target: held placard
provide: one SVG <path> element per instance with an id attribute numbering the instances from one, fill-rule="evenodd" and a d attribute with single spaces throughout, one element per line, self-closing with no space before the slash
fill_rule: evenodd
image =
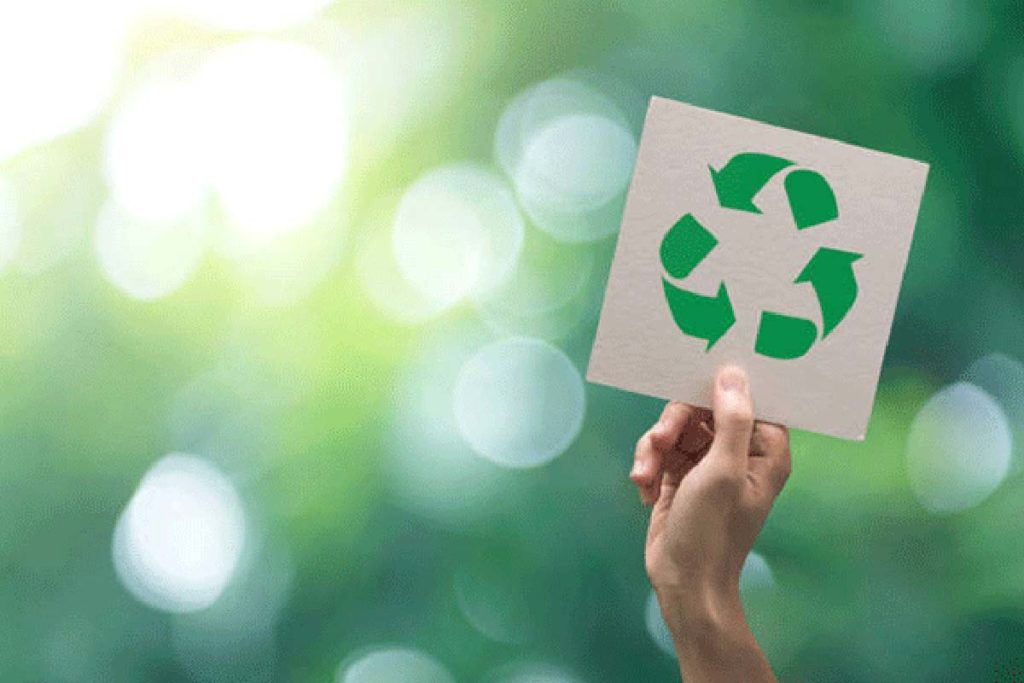
<path id="1" fill-rule="evenodd" d="M 862 439 L 869 419 L 928 168 L 924 163 L 655 97 L 649 107 L 588 372 L 590 381 L 703 406 L 709 405 L 711 379 L 718 366 L 739 363 L 750 375 L 757 418 L 841 437 Z"/>

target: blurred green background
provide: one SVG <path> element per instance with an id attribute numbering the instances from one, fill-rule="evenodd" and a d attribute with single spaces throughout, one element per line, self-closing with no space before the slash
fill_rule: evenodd
<path id="1" fill-rule="evenodd" d="M 485 2 L 461 3 L 201 0 L 14 0 L 0 4 L 0 312 L 0 679 L 14 681 L 483 681 L 497 683 L 671 680 L 678 674 L 642 568 L 645 512 L 627 479 L 634 441 L 661 409 L 656 401 L 582 381 L 647 98 L 656 94 L 930 162 L 931 170 L 868 437 L 862 444 L 795 433 L 793 475 L 744 569 L 743 588 L 752 625 L 781 679 L 814 681 L 1019 680 L 1024 676 L 1024 347 L 1024 14 L 1017 2 Z"/>

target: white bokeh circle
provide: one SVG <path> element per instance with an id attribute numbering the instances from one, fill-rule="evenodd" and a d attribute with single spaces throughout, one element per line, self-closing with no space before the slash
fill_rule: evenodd
<path id="1" fill-rule="evenodd" d="M 256 37 L 229 45 L 213 53 L 199 70 L 196 86 L 207 125 L 206 147 L 209 179 L 222 210 L 235 228 L 248 239 L 265 242 L 307 224 L 330 202 L 344 178 L 348 159 L 348 105 L 346 85 L 330 59 L 305 45 Z"/>
<path id="2" fill-rule="evenodd" d="M 114 2 L 86 3 L 75 0 L 34 0 L 30 2 L 0 2 L 0 90 L 3 94 L 3 124 L 0 128 L 0 162 L 26 149 L 81 127 L 97 116 L 114 90 L 122 63 L 127 35 L 135 13 L 131 2 Z"/>
<path id="3" fill-rule="evenodd" d="M 147 83 L 128 95 L 120 104 L 110 123 L 104 150 L 104 167 L 111 195 L 127 214 L 145 221 L 168 222 L 180 219 L 195 211 L 203 200 L 207 191 L 204 121 L 200 118 L 196 93 L 186 80 Z"/>
<path id="4" fill-rule="evenodd" d="M 501 177 L 485 169 L 468 163 L 438 168 L 421 177 L 410 186 L 400 200 L 393 222 L 392 245 L 399 272 L 416 291 L 440 308 L 447 308 L 466 298 L 483 296 L 507 277 L 517 261 L 522 247 L 524 224 L 512 194 Z"/>
<path id="5" fill-rule="evenodd" d="M 987 498 L 1005 479 L 1009 470 L 1012 447 L 1012 436 L 1005 413 L 990 395 L 975 385 L 965 382 L 960 382 L 945 387 L 929 399 L 914 418 L 910 428 L 906 449 L 907 471 L 911 488 L 921 505 L 935 514 L 952 514 L 974 507 Z"/>
<path id="6" fill-rule="evenodd" d="M 637 151 L 636 139 L 619 107 L 607 96 L 595 88 L 569 77 L 558 77 L 527 88 L 508 104 L 498 122 L 495 137 L 495 153 L 497 160 L 514 184 L 518 200 L 534 225 L 556 240 L 571 243 L 588 242 L 602 239 L 617 232 L 624 197 Z"/>
<path id="7" fill-rule="evenodd" d="M 636 143 L 631 133 L 620 123 L 601 115 L 585 113 L 562 115 L 547 123 L 528 138 L 516 169 L 515 186 L 520 197 L 527 197 L 531 204 L 536 203 L 569 213 L 580 213 L 598 209 L 624 191 L 629 179 L 636 152 Z"/>
<path id="8" fill-rule="evenodd" d="M 204 214 L 195 214 L 165 222 L 146 221 L 129 215 L 116 203 L 109 201 L 102 210 L 98 218 L 94 235 L 94 246 L 101 271 L 108 281 L 133 298 L 145 301 L 155 300 L 171 294 L 185 284 L 202 259 L 206 244 L 206 222 Z"/>
<path id="9" fill-rule="evenodd" d="M 526 338 L 512 338 L 491 344 L 481 349 L 462 366 L 456 382 L 453 401 L 456 422 L 463 437 L 476 453 L 500 465 L 515 468 L 527 468 L 542 465 L 564 452 L 576 438 L 581 428 L 585 409 L 584 387 L 579 372 L 562 351 L 543 341 Z"/>
<path id="10" fill-rule="evenodd" d="M 653 589 L 649 592 L 644 609 L 644 621 L 648 634 L 659 649 L 669 656 L 675 657 L 676 653 L 671 633 L 662 615 L 656 594 Z"/>
<path id="11" fill-rule="evenodd" d="M 454 683 L 455 680 L 451 674 L 438 660 L 422 651 L 407 647 L 380 647 L 354 657 L 342 663 L 336 675 L 336 683 L 377 683 L 405 681 L 412 683 Z"/>
<path id="12" fill-rule="evenodd" d="M 582 679 L 574 673 L 551 663 L 540 661 L 524 661 L 501 666 L 485 675 L 483 679 L 484 683 L 582 683 Z"/>
<path id="13" fill-rule="evenodd" d="M 742 568 L 739 583 L 740 590 L 744 593 L 768 590 L 774 589 L 776 584 L 774 574 L 764 557 L 756 551 L 752 551 L 747 555 Z"/>
<path id="14" fill-rule="evenodd" d="M 983 389 L 1000 403 L 1011 423 L 1011 427 L 1024 431 L 1024 362 L 1010 355 L 999 352 L 992 352 L 974 361 L 963 374 L 962 379 Z"/>
<path id="15" fill-rule="evenodd" d="M 494 463 L 477 456 L 462 438 L 456 425 L 451 398 L 459 369 L 474 351 L 479 334 L 471 330 L 461 329 L 450 337 L 423 343 L 423 349 L 403 371 L 392 394 L 393 402 L 389 446 L 383 465 L 390 494 L 402 508 L 446 526 L 460 527 L 473 524 L 501 510 L 499 493 L 508 487 L 506 472 Z"/>
<path id="16" fill-rule="evenodd" d="M 206 461 L 194 456 L 176 453 L 164 457 L 147 472 L 119 519 L 114 532 L 113 549 L 114 565 L 122 584 L 140 601 L 154 608 L 175 613 L 183 613 L 204 609 L 216 601 L 234 576 L 246 541 L 246 518 L 244 508 L 234 485 L 217 469 Z"/>

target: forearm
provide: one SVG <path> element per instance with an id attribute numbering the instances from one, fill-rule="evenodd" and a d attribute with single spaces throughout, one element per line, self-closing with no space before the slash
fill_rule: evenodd
<path id="1" fill-rule="evenodd" d="M 776 682 L 769 663 L 751 631 L 744 615 L 738 591 L 734 595 L 714 600 L 695 601 L 658 593 L 662 612 L 672 634 L 682 675 L 687 683 L 708 683 L 746 681 L 751 683 Z"/>

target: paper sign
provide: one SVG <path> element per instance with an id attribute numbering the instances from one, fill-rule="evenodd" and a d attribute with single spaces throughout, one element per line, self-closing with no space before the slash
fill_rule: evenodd
<path id="1" fill-rule="evenodd" d="M 727 363 L 737 363 L 749 373 L 757 418 L 845 438 L 864 439 L 928 168 L 920 162 L 655 97 L 650 102 L 588 372 L 588 380 L 654 396 L 709 407 L 715 369 Z"/>

